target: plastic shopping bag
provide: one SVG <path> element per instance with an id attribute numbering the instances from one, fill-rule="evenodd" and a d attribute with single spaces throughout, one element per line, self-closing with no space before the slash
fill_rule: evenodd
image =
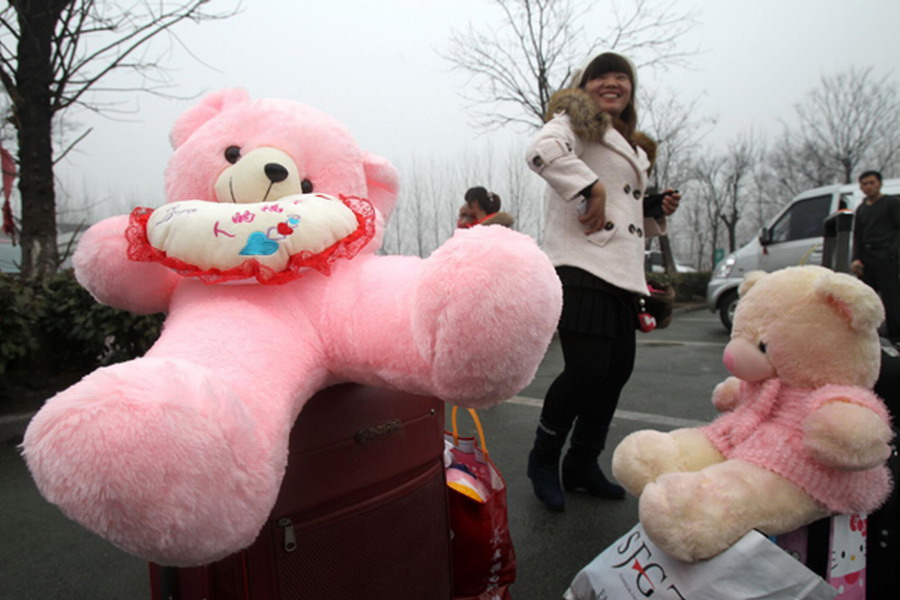
<path id="1" fill-rule="evenodd" d="M 838 593 L 820 577 L 757 531 L 750 532 L 728 549 L 713 558 L 695 563 L 682 562 L 667 555 L 653 544 L 639 524 L 606 549 L 576 575 L 565 595 L 565 600 L 621 600 L 645 598 L 657 600 L 754 600 L 765 598 L 769 600 L 833 600 Z"/>
<path id="2" fill-rule="evenodd" d="M 459 437 L 457 425 L 457 407 L 452 408 L 452 431 L 444 433 L 449 451 L 449 463 L 446 468 L 452 544 L 454 600 L 510 600 L 509 587 L 516 579 L 516 559 L 508 525 L 506 484 L 496 467 L 489 458 L 480 421 L 474 410 L 468 409 L 480 435 L 480 445 L 471 437 Z"/>

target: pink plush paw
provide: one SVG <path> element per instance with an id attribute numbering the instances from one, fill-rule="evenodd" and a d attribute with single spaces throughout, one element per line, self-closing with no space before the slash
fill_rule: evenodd
<path id="1" fill-rule="evenodd" d="M 94 225 L 85 232 L 73 256 L 74 269 L 77 280 L 101 303 L 140 314 L 149 314 L 167 311 L 172 293 L 181 277 L 171 270 L 159 264 L 128 260 L 128 243 L 124 234 L 130 217 L 123 215 L 108 218 Z"/>
<path id="2" fill-rule="evenodd" d="M 251 544 L 266 519 L 277 494 L 283 465 L 274 465 L 252 419 L 228 387 L 199 367 L 184 361 L 143 358 L 98 370 L 74 386 L 50 399 L 29 425 L 23 443 L 24 456 L 41 493 L 70 517 L 128 552 L 162 564 L 182 566 L 210 562 Z"/>
<path id="3" fill-rule="evenodd" d="M 550 262 L 530 237 L 499 226 L 481 226 L 468 230 L 462 230 L 430 256 L 416 293 L 413 331 L 419 352 L 432 366 L 432 379 L 437 396 L 465 406 L 479 406 L 503 400 L 516 394 L 531 381 L 555 330 L 561 308 L 561 285 Z"/>
<path id="4" fill-rule="evenodd" d="M 717 488 L 717 483 L 704 473 L 670 473 L 661 476 L 654 482 L 645 487 L 639 502 L 639 512 L 640 520 L 651 540 L 669 555 L 684 561 L 693 562 L 714 556 L 728 548 L 750 529 L 730 509 L 730 499 Z"/>

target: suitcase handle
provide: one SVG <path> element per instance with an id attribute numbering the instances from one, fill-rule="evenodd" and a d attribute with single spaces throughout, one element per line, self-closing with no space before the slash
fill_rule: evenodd
<path id="1" fill-rule="evenodd" d="M 480 440 L 480 447 L 486 459 L 489 455 L 486 443 L 483 428 L 479 417 L 474 409 L 468 408 L 467 410 L 471 417 L 476 427 Z M 452 430 L 454 443 L 454 446 L 458 446 L 459 440 L 457 421 L 457 416 L 459 407 L 454 405 L 451 411 Z"/>

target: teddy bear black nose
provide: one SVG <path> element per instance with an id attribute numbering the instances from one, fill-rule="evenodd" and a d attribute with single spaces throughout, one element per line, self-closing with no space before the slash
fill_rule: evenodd
<path id="1" fill-rule="evenodd" d="M 288 170 L 283 166 L 277 163 L 267 163 L 264 167 L 264 171 L 268 179 L 273 183 L 277 183 L 285 180 L 288 176 Z"/>

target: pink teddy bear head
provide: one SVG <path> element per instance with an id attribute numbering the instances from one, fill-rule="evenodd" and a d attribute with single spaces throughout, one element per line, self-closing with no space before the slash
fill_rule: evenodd
<path id="1" fill-rule="evenodd" d="M 379 247 L 384 226 L 395 205 L 398 185 L 398 174 L 388 161 L 363 151 L 348 130 L 331 116 L 313 107 L 287 99 L 251 99 L 244 89 L 227 89 L 209 94 L 197 105 L 187 110 L 174 124 L 170 137 L 174 152 L 167 165 L 165 179 L 167 201 L 204 200 L 233 203 L 256 203 L 276 200 L 292 194 L 311 193 L 356 196 L 370 200 L 379 215 L 376 240 L 367 247 L 371 252 Z"/>

